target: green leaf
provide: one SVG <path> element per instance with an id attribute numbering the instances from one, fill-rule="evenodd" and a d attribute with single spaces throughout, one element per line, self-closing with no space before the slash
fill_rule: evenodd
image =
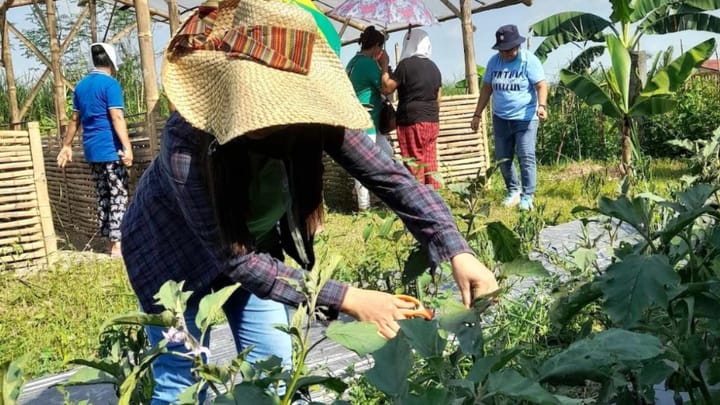
<path id="1" fill-rule="evenodd" d="M 453 333 L 457 337 L 461 349 L 465 354 L 472 355 L 480 355 L 483 351 L 483 340 L 480 314 L 474 310 L 465 308 L 464 305 L 456 300 L 448 300 L 443 303 L 439 310 L 439 324 L 441 329 Z"/>
<path id="2" fill-rule="evenodd" d="M 601 278 L 601 286 L 605 299 L 603 306 L 614 323 L 618 324 L 625 328 L 631 328 L 637 325 L 645 311 L 653 307 L 666 308 L 669 300 L 669 289 L 678 286 L 680 278 L 670 265 L 666 256 L 643 256 L 631 255 L 609 266 Z"/>
<path id="3" fill-rule="evenodd" d="M 198 311 L 195 320 L 197 327 L 202 331 L 206 331 L 211 325 L 211 321 L 217 318 L 222 309 L 222 307 L 235 291 L 241 286 L 238 283 L 225 287 L 214 293 L 207 295 L 200 300 Z"/>
<path id="4" fill-rule="evenodd" d="M 554 327 L 558 328 L 562 328 L 570 324 L 571 319 L 580 312 L 583 308 L 602 297 L 602 293 L 601 284 L 596 281 L 591 281 L 583 285 L 568 295 L 565 295 L 553 302 L 550 313 L 550 320 Z"/>
<path id="5" fill-rule="evenodd" d="M 451 404 L 454 397 L 448 390 L 439 388 L 430 388 L 418 395 L 412 394 L 403 398 L 402 403 L 404 405 L 426 405 L 447 404 Z"/>
<path id="6" fill-rule="evenodd" d="M 659 8 L 659 7 L 667 5 L 668 1 L 666 0 L 636 0 L 633 5 L 633 10 L 630 16 L 630 21 L 635 22 L 639 21 L 645 18 Z"/>
<path id="7" fill-rule="evenodd" d="M 633 8 L 630 0 L 610 0 L 612 7 L 612 12 L 610 18 L 611 21 L 614 22 L 629 23 L 631 20 L 631 15 L 633 11 Z"/>
<path id="8" fill-rule="evenodd" d="M 477 357 L 473 365 L 467 374 L 466 379 L 471 381 L 474 383 L 482 383 L 491 372 L 495 372 L 506 366 L 511 361 L 522 351 L 518 347 L 510 350 L 506 350 L 499 354 L 485 357 Z"/>
<path id="9" fill-rule="evenodd" d="M 370 384 L 391 397 L 399 397 L 405 395 L 408 390 L 408 376 L 411 370 L 413 359 L 412 351 L 408 343 L 403 337 L 401 332 L 396 338 L 390 340 L 381 348 L 372 354 L 375 361 L 374 367 L 366 372 L 365 376 Z"/>
<path id="10" fill-rule="evenodd" d="M 640 94 L 640 100 L 657 95 L 665 95 L 679 91 L 695 69 L 704 63 L 711 56 L 716 46 L 715 38 L 710 38 L 685 52 L 650 78 L 645 87 Z"/>
<path id="11" fill-rule="evenodd" d="M 227 393 L 216 398 L 213 403 L 216 405 L 241 405 L 245 404 L 262 405 L 275 405 L 275 404 L 271 397 L 266 394 L 263 389 L 248 382 L 244 382 L 237 385 L 233 388 L 232 393 Z"/>
<path id="12" fill-rule="evenodd" d="M 114 317 L 104 323 L 100 330 L 104 330 L 112 326 L 121 325 L 155 326 L 166 327 L 177 326 L 177 321 L 172 312 L 166 310 L 159 314 L 147 314 L 143 312 L 132 312 Z"/>
<path id="13" fill-rule="evenodd" d="M 598 206 L 599 212 L 604 215 L 622 220 L 632 226 L 641 233 L 645 233 L 649 228 L 649 221 L 645 199 L 635 198 L 631 201 L 624 195 L 615 200 L 612 200 L 606 197 L 601 197 Z"/>
<path id="14" fill-rule="evenodd" d="M 526 401 L 537 404 L 558 405 L 562 405 L 560 401 L 547 391 L 538 383 L 521 375 L 517 371 L 510 369 L 504 369 L 499 372 L 490 374 L 488 378 L 487 391 L 492 393 L 500 394 L 516 400 L 512 402 Z"/>
<path id="15" fill-rule="evenodd" d="M 85 367 L 79 369 L 77 372 L 73 373 L 63 385 L 69 386 L 78 385 L 109 384 L 118 384 L 118 380 L 112 374 L 93 368 Z"/>
<path id="16" fill-rule="evenodd" d="M 438 335 L 438 321 L 434 319 L 429 321 L 419 318 L 399 320 L 399 325 L 412 348 L 416 350 L 423 358 L 442 357 L 447 341 Z"/>
<path id="17" fill-rule="evenodd" d="M 503 277 L 509 277 L 513 276 L 520 277 L 536 277 L 541 278 L 548 277 L 550 274 L 540 262 L 535 260 L 531 260 L 527 258 L 519 258 L 507 263 L 503 263 L 500 267 L 500 272 Z"/>
<path id="18" fill-rule="evenodd" d="M 720 188 L 720 186 L 701 183 L 699 184 L 695 184 L 689 188 L 679 193 L 677 198 L 679 203 L 689 211 L 705 207 L 708 201 Z"/>
<path id="19" fill-rule="evenodd" d="M 14 405 L 19 397 L 23 386 L 26 381 L 26 377 L 24 374 L 23 368 L 29 359 L 29 355 L 24 355 L 13 361 L 5 362 L 0 364 L 0 402 L 7 405 Z"/>
<path id="20" fill-rule="evenodd" d="M 566 43 L 593 41 L 597 42 L 602 40 L 603 36 L 602 32 L 608 27 L 612 25 L 610 21 L 593 14 L 581 12 L 566 12 L 553 15 L 542 20 L 534 24 L 529 28 L 532 35 L 546 37 L 536 49 L 535 54 L 543 63 L 546 59 L 548 54 Z"/>
<path id="21" fill-rule="evenodd" d="M 81 373 L 79 372 L 72 375 L 68 380 L 66 384 L 69 385 L 79 385 L 88 383 L 83 378 L 90 377 L 94 378 L 100 375 L 109 375 L 117 382 L 121 381 L 123 377 L 123 371 L 120 364 L 114 363 L 107 360 L 97 360 L 75 359 L 68 361 L 68 363 L 87 367 L 79 370 L 93 370 L 98 374 L 93 376 L 93 372 L 89 371 Z"/>
<path id="22" fill-rule="evenodd" d="M 616 88 L 615 89 L 620 98 L 620 105 L 617 107 L 623 112 L 629 111 L 631 64 L 631 60 L 630 55 L 625 46 L 617 36 L 611 35 L 606 37 L 611 63 L 610 72 L 615 81 Z M 620 2 L 627 2 L 627 0 L 617 0 Z"/>
<path id="23" fill-rule="evenodd" d="M 392 215 L 386 218 L 385 218 L 379 229 L 378 234 L 378 236 L 383 237 L 387 237 L 387 236 L 390 232 L 397 218 L 396 216 Z"/>
<path id="24" fill-rule="evenodd" d="M 296 385 L 296 392 L 304 388 L 316 385 L 320 385 L 337 393 L 337 394 L 341 394 L 347 389 L 348 385 L 340 379 L 338 378 L 327 376 L 304 376 L 299 379 Z"/>
<path id="25" fill-rule="evenodd" d="M 651 359 L 663 353 L 663 345 L 657 337 L 651 335 L 632 332 L 620 329 L 609 329 L 591 337 L 574 342 L 565 350 L 545 361 L 539 369 L 539 375 L 541 380 L 559 381 L 564 383 L 579 382 L 589 379 L 600 382 L 610 376 L 614 367 L 625 362 L 637 362 Z"/>
<path id="26" fill-rule="evenodd" d="M 337 343 L 361 356 L 377 351 L 387 343 L 387 340 L 378 333 L 378 328 L 374 323 L 366 322 L 349 322 L 347 323 L 337 321 L 330 323 L 325 332 L 326 336 Z"/>
<path id="27" fill-rule="evenodd" d="M 678 103 L 672 96 L 661 94 L 648 97 L 643 97 L 639 96 L 635 101 L 633 105 L 628 112 L 628 115 L 633 116 L 647 117 L 649 116 L 663 114 L 675 110 L 678 104 Z"/>
<path id="28" fill-rule="evenodd" d="M 670 243 L 672 239 L 678 235 L 689 226 L 692 226 L 699 217 L 708 214 L 716 213 L 717 209 L 713 207 L 701 207 L 688 212 L 683 212 L 669 221 L 660 233 L 662 243 L 666 245 Z"/>
<path id="29" fill-rule="evenodd" d="M 487 234 L 492 243 L 495 254 L 495 260 L 502 262 L 510 262 L 521 256 L 520 241 L 518 235 L 501 222 L 492 222 L 487 224 Z"/>
<path id="30" fill-rule="evenodd" d="M 679 14 L 669 15 L 663 18 L 659 19 L 653 24 L 645 28 L 645 32 L 649 34 L 662 34 L 679 32 L 684 30 L 705 31 L 713 33 L 720 33 L 720 18 L 713 15 L 701 13 L 690 13 L 686 14 Z"/>
<path id="31" fill-rule="evenodd" d="M 599 45 L 586 48 L 573 60 L 567 68 L 570 71 L 578 73 L 582 73 L 589 69 L 592 65 L 596 58 L 597 58 L 604 54 L 606 47 L 605 45 Z"/>
<path id="32" fill-rule="evenodd" d="M 619 118 L 623 115 L 613 99 L 603 90 L 602 86 L 591 77 L 583 74 L 578 74 L 566 69 L 562 69 L 559 74 L 561 82 L 565 86 L 572 91 L 581 99 L 591 106 L 599 105 L 605 115 L 615 118 Z"/>
<path id="33" fill-rule="evenodd" d="M 199 382 L 185 388 L 177 397 L 173 405 L 194 405 L 199 403 L 198 399 L 198 395 L 199 389 L 206 383 L 202 382 Z"/>
<path id="34" fill-rule="evenodd" d="M 186 307 L 186 303 L 192 292 L 183 292 L 182 289 L 185 281 L 178 282 L 180 283 L 170 280 L 163 284 L 158 292 L 152 297 L 156 299 L 157 304 L 175 313 L 179 314 L 184 313 Z"/>
<path id="35" fill-rule="evenodd" d="M 420 275 L 425 274 L 426 270 L 430 267 L 430 261 L 427 250 L 419 245 L 415 245 L 415 246 L 408 256 L 404 264 L 402 278 L 403 284 L 407 284 L 417 279 Z"/>

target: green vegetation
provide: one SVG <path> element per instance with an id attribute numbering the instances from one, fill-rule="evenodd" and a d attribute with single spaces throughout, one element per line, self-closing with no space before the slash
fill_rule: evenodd
<path id="1" fill-rule="evenodd" d="M 91 357 L 97 345 L 101 325 L 111 317 L 137 308 L 137 303 L 128 282 L 121 262 L 83 253 L 61 252 L 58 265 L 44 272 L 24 275 L 7 273 L 0 274 L 0 288 L 4 292 L 0 297 L 0 362 L 17 358 L 27 352 L 31 355 L 26 367 L 32 378 L 70 368 L 63 363 L 71 359 Z M 616 195 L 619 184 L 618 178 L 613 176 L 613 172 L 594 161 L 550 167 L 540 166 L 538 186 L 537 204 L 542 207 L 542 222 L 548 225 L 558 224 L 573 219 L 571 212 L 576 205 L 593 206 L 599 195 Z M 387 245 L 373 237 L 365 245 L 362 234 L 371 218 L 330 212 L 327 216 L 324 235 L 333 240 L 325 245 L 330 254 L 341 254 L 343 259 L 338 276 L 350 282 L 357 281 L 358 268 L 368 268 L 369 254 Z M 483 222 L 503 222 L 510 228 L 519 227 L 521 218 L 516 209 L 508 209 L 498 206 L 504 192 L 501 178 L 497 174 L 492 180 L 482 202 L 489 204 L 489 216 Z M 685 164 L 667 160 L 655 162 L 652 190 L 663 195 L 677 186 L 681 174 L 688 173 Z M 375 267 L 381 269 L 398 269 L 398 262 L 394 256 L 385 254 L 385 259 Z M 444 195 L 455 211 L 462 212 L 461 201 L 445 190 Z M 395 229 L 401 229 L 398 222 Z"/>

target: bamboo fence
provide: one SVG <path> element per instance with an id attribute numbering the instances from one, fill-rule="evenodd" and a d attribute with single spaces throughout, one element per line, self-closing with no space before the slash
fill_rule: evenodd
<path id="1" fill-rule="evenodd" d="M 95 187 L 88 165 L 84 162 L 82 146 L 76 139 L 73 148 L 73 162 L 67 165 L 65 169 L 59 169 L 56 164 L 56 157 L 62 145 L 56 136 L 47 136 L 44 141 L 45 167 L 48 179 L 48 188 L 56 230 L 71 247 L 84 250 L 93 249 L 101 250 L 105 248 L 104 242 L 97 238 L 97 207 Z M 488 168 L 488 158 L 487 139 L 484 126 L 476 133 L 469 128 L 477 99 L 477 95 L 445 96 L 441 102 L 440 121 L 440 132 L 438 142 L 438 161 L 443 181 L 447 183 L 467 179 Z M 355 207 L 353 192 L 354 180 L 337 164 L 325 156 L 324 196 L 327 206 L 332 210 L 349 211 Z M 138 180 L 154 157 L 145 126 L 143 122 L 128 125 L 135 160 L 130 172 L 129 190 L 131 199 Z M 161 129 L 165 122 L 157 121 L 154 127 Z M 397 142 L 394 142 L 396 157 L 400 157 Z"/>
<path id="2" fill-rule="evenodd" d="M 50 264 L 54 257 L 53 253 L 57 250 L 56 239 L 52 218 L 46 178 L 43 162 L 43 155 L 38 122 L 30 122 L 27 131 L 0 131 L 0 270 L 32 269 L 43 268 Z"/>
<path id="3" fill-rule="evenodd" d="M 63 169 L 57 168 L 56 157 L 62 145 L 59 137 L 52 135 L 43 138 L 44 163 L 48 179 L 48 188 L 55 226 L 58 233 L 68 246 L 80 250 L 99 250 L 104 252 L 108 242 L 98 236 L 97 201 L 95 185 L 89 166 L 85 161 L 82 145 L 77 138 L 82 135 L 78 134 L 73 145 L 73 160 Z M 129 172 L 129 193 L 131 199 L 142 172 L 149 166 L 154 156 L 150 146 L 150 138 L 147 134 L 145 121 L 127 125 L 133 149 L 134 160 Z M 162 128 L 164 121 L 154 123 L 156 128 Z"/>
<path id="4" fill-rule="evenodd" d="M 489 166 L 489 158 L 486 128 L 484 116 L 477 132 L 470 130 L 470 124 L 475 110 L 478 95 L 456 95 L 443 97 L 440 106 L 440 130 L 437 143 L 438 164 L 440 173 L 444 183 L 450 183 L 474 177 L 480 172 L 486 171 Z M 326 205 L 331 209 L 341 211 L 351 211 L 357 207 L 354 194 L 354 181 L 344 170 L 326 156 L 325 161 L 325 173 L 324 184 Z M 401 158 L 399 148 L 394 131 L 391 135 L 395 151 L 396 158 Z"/>

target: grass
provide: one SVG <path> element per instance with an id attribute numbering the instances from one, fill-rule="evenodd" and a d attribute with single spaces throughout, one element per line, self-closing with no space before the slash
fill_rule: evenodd
<path id="1" fill-rule="evenodd" d="M 0 297 L 0 363 L 29 353 L 31 358 L 28 368 L 29 376 L 36 377 L 69 369 L 65 362 L 74 358 L 91 358 L 94 354 L 102 324 L 113 316 L 137 309 L 137 302 L 132 292 L 121 261 L 71 252 L 61 252 L 59 264 L 44 272 L 29 274 L 0 273 L 0 288 L 4 292 Z M 536 206 L 543 205 L 542 215 L 547 226 L 574 220 L 572 209 L 577 206 L 595 206 L 599 195 L 617 196 L 620 181 L 612 169 L 595 162 L 581 162 L 551 167 L 539 167 Z M 355 215 L 330 212 L 326 217 L 325 234 L 330 241 L 327 247 L 330 254 L 339 254 L 344 258 L 346 275 L 363 260 L 367 249 L 378 247 L 366 247 L 362 235 L 368 219 Z M 664 196 L 678 184 L 678 178 L 687 171 L 685 164 L 677 161 L 663 160 L 653 162 L 652 181 L 636 186 L 637 191 L 649 190 Z M 511 228 L 517 226 L 520 216 L 516 208 L 503 208 L 499 204 L 505 193 L 501 177 L 495 174 L 486 192 L 485 199 L 491 204 L 487 221 L 501 221 Z M 461 209 L 458 200 L 446 190 L 441 193 L 454 211 Z"/>

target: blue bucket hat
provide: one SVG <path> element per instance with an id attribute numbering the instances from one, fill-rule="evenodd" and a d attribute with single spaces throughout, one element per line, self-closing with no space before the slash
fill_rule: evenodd
<path id="1" fill-rule="evenodd" d="M 525 39 L 524 37 L 520 35 L 518 29 L 516 25 L 504 25 L 499 28 L 496 32 L 496 42 L 493 46 L 492 49 L 503 51 L 509 50 L 514 48 L 524 43 Z"/>

